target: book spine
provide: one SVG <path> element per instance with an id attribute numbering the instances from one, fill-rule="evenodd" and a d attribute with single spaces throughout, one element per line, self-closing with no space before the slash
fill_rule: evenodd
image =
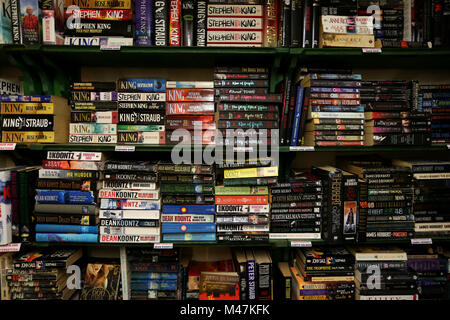
<path id="1" fill-rule="evenodd" d="M 96 9 L 131 9 L 132 5 L 132 1 L 130 0 L 123 0 L 119 1 L 115 0 L 104 0 L 100 1 L 96 0 L 65 0 L 65 7 L 67 8 L 73 5 L 80 7 L 78 8 L 87 9 L 93 8 Z"/>
<path id="2" fill-rule="evenodd" d="M 154 42 L 152 42 L 154 29 L 152 29 L 153 23 L 153 0 L 136 0 L 135 5 L 135 37 L 134 43 L 138 46 L 152 46 Z"/>
<path id="3" fill-rule="evenodd" d="M 84 20 L 80 20 L 80 22 L 72 23 L 66 23 L 64 30 L 64 34 L 68 36 L 90 36 L 95 33 L 98 36 L 116 36 L 133 37 L 133 23 L 126 21 L 100 21 Z"/>
<path id="4" fill-rule="evenodd" d="M 277 23 L 278 23 L 277 19 L 278 13 L 278 2 L 275 0 L 266 0 L 263 8 L 264 12 L 263 25 L 263 47 L 276 47 L 278 42 L 278 27 Z"/>
<path id="5" fill-rule="evenodd" d="M 247 292 L 247 296 L 248 300 L 257 300 L 256 281 L 256 264 L 253 255 L 249 255 L 251 257 L 247 256 L 247 285 L 248 287 Z"/>
<path id="6" fill-rule="evenodd" d="M 170 0 L 170 8 L 169 31 L 169 45 L 172 46 L 181 46 L 181 0 Z"/>
<path id="7" fill-rule="evenodd" d="M 297 146 L 303 145 L 303 141 L 304 133 L 306 129 L 306 122 L 309 105 L 310 93 L 310 87 L 306 87 L 304 91 L 303 95 L 302 107 L 300 117 L 300 124 L 298 136 L 297 141 Z"/>
<path id="8" fill-rule="evenodd" d="M 304 0 L 303 5 L 303 16 L 302 29 L 303 33 L 302 34 L 302 47 L 305 48 L 311 48 L 312 46 L 312 6 L 311 1 L 313 0 Z"/>
<path id="9" fill-rule="evenodd" d="M 195 3 L 196 24 L 195 41 L 195 45 L 198 46 L 202 47 L 206 46 L 207 32 L 207 1 L 205 0 L 196 0 Z"/>
<path id="10" fill-rule="evenodd" d="M 154 18 L 153 25 L 154 32 L 153 33 L 153 44 L 156 46 L 168 46 L 169 34 L 169 10 L 170 12 L 169 4 L 169 0 L 154 0 L 153 5 Z"/>
<path id="11" fill-rule="evenodd" d="M 291 45 L 291 1 L 293 0 L 283 0 L 282 3 L 282 13 L 281 11 L 282 16 L 281 23 L 282 23 L 281 30 L 282 31 L 281 36 L 281 47 L 290 47 Z"/>
<path id="12" fill-rule="evenodd" d="M 92 234 L 88 233 L 84 234 L 66 233 L 36 233 L 36 242 L 69 242 L 98 243 L 98 234 Z"/>
<path id="13" fill-rule="evenodd" d="M 182 46 L 195 46 L 195 31 L 194 33 L 195 27 L 194 19 L 195 13 L 195 0 L 181 0 L 181 13 L 182 25 L 181 30 L 183 34 L 182 39 L 182 43 L 181 41 Z"/>
<path id="14" fill-rule="evenodd" d="M 271 300 L 271 264 L 269 263 L 259 263 L 258 266 L 258 290 L 257 297 L 258 295 L 258 300 Z"/>
<path id="15" fill-rule="evenodd" d="M 35 227 L 35 231 L 38 233 L 76 233 L 83 234 L 88 233 L 93 234 L 97 234 L 98 230 L 98 226 L 85 226 L 69 225 L 47 224 L 37 224 Z"/>

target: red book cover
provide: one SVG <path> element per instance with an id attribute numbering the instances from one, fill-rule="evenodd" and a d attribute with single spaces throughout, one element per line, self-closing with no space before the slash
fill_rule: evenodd
<path id="1" fill-rule="evenodd" d="M 180 24 L 181 16 L 181 0 L 170 0 L 170 6 L 169 39 L 169 45 L 172 46 L 181 46 L 181 22 Z"/>

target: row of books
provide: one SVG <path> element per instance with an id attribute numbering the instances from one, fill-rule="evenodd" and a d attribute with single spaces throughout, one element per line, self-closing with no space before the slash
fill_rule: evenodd
<path id="1" fill-rule="evenodd" d="M 448 14 L 450 9 L 445 1 L 399 0 L 393 1 L 313 0 L 277 0 L 259 1 L 249 0 L 224 2 L 219 0 L 165 0 L 161 1 L 139 0 L 128 0 L 117 3 L 111 0 L 101 2 L 72 0 L 2 0 L 2 11 L 0 23 L 0 43 L 33 44 L 99 45 L 140 46 L 210 46 L 295 47 L 312 48 L 332 46 L 343 47 L 374 47 L 377 39 L 378 46 L 393 47 L 408 47 L 447 46 L 449 42 L 446 33 L 449 27 Z"/>

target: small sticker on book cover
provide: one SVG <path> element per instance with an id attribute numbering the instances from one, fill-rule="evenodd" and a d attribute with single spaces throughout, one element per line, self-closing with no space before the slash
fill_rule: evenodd
<path id="1" fill-rule="evenodd" d="M 155 243 L 154 245 L 154 249 L 173 249 L 173 243 Z"/>
<path id="2" fill-rule="evenodd" d="M 16 144 L 17 143 L 0 143 L 0 150 L 5 150 L 3 151 L 10 150 L 15 150 Z"/>
<path id="3" fill-rule="evenodd" d="M 121 45 L 115 45 L 105 44 L 101 44 L 100 49 L 101 50 L 119 50 L 121 49 Z"/>
<path id="4" fill-rule="evenodd" d="M 365 53 L 382 53 L 382 49 L 380 48 L 362 48 L 362 52 Z"/>
<path id="5" fill-rule="evenodd" d="M 115 147 L 115 151 L 118 152 L 134 152 L 135 150 L 135 146 L 128 146 L 116 145 Z"/>
<path id="6" fill-rule="evenodd" d="M 417 239 L 411 239 L 411 244 L 415 244 L 419 245 L 426 244 L 432 244 L 432 239 L 430 238 L 419 238 Z"/>
<path id="7" fill-rule="evenodd" d="M 312 247 L 312 245 L 311 241 L 291 241 L 291 247 Z"/>
<path id="8" fill-rule="evenodd" d="M 0 246 L 0 252 L 4 253 L 7 252 L 19 252 L 21 247 L 21 243 L 13 243 L 9 244 Z"/>

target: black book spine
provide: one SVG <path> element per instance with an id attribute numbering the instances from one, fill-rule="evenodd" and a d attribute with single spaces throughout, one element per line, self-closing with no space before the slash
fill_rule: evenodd
<path id="1" fill-rule="evenodd" d="M 302 34 L 302 13 L 303 4 L 302 0 L 291 0 L 291 41 L 290 46 L 293 47 L 300 47 L 301 40 Z"/>
<path id="2" fill-rule="evenodd" d="M 303 24 L 302 37 L 302 47 L 305 48 L 311 48 L 312 46 L 312 28 L 311 21 L 312 9 L 311 0 L 305 0 L 303 6 L 303 21 L 302 26 Z"/>
<path id="3" fill-rule="evenodd" d="M 359 210 L 358 195 L 358 179 L 356 175 L 351 175 L 345 174 L 343 175 L 342 192 L 342 236 L 344 241 L 349 242 L 356 242 L 357 234 L 357 226 Z"/>
<path id="4" fill-rule="evenodd" d="M 282 10 L 282 39 L 281 46 L 284 47 L 290 47 L 291 41 L 291 0 L 283 0 L 282 5 L 283 3 Z"/>
<path id="5" fill-rule="evenodd" d="M 154 7 L 153 10 L 155 16 L 153 21 L 154 23 L 154 28 L 153 37 L 154 35 L 153 44 L 156 46 L 168 46 L 169 30 L 169 0 L 156 0 L 153 4 Z"/>
<path id="6" fill-rule="evenodd" d="M 432 22 L 432 35 L 433 47 L 441 47 L 443 44 L 442 40 L 443 38 L 443 31 L 442 27 L 443 23 L 443 5 L 442 0 L 432 0 L 432 14 L 431 12 L 432 18 L 431 16 Z"/>
<path id="7" fill-rule="evenodd" d="M 357 220 L 357 241 L 360 242 L 365 242 L 366 240 L 366 228 L 368 212 L 367 202 L 368 198 L 368 185 L 365 180 L 360 180 L 359 183 L 359 216 Z"/>
<path id="8" fill-rule="evenodd" d="M 302 145 L 302 139 L 305 131 L 306 121 L 308 113 L 309 101 L 310 91 L 310 87 L 306 87 L 304 91 L 304 92 L 301 115 L 300 121 L 300 125 L 297 140 L 297 144 L 298 146 Z"/>
<path id="9" fill-rule="evenodd" d="M 20 1 L 18 0 L 10 0 L 11 12 L 11 22 L 12 28 L 11 28 L 13 44 L 21 44 L 22 42 L 22 33 L 21 24 L 20 5 Z"/>
<path id="10" fill-rule="evenodd" d="M 196 46 L 206 46 L 207 23 L 207 1 L 205 0 L 197 0 L 196 3 Z"/>
<path id="11" fill-rule="evenodd" d="M 285 140 L 287 133 L 287 118 L 289 110 L 289 104 L 290 88 L 291 80 L 287 78 L 286 78 L 282 84 L 283 94 L 283 106 L 282 110 L 280 128 L 281 126 L 280 135 L 280 145 L 286 145 L 286 140 Z"/>
<path id="12" fill-rule="evenodd" d="M 321 20 L 320 11 L 320 4 L 319 0 L 314 0 L 312 8 L 312 12 L 311 31 L 311 44 L 312 48 L 318 48 L 319 44 L 319 36 L 320 18 Z"/>
<path id="13" fill-rule="evenodd" d="M 195 40 L 194 31 L 194 27 L 195 5 L 195 0 L 182 0 L 182 35 L 183 33 L 182 44 L 184 46 L 194 46 L 194 38 Z"/>

